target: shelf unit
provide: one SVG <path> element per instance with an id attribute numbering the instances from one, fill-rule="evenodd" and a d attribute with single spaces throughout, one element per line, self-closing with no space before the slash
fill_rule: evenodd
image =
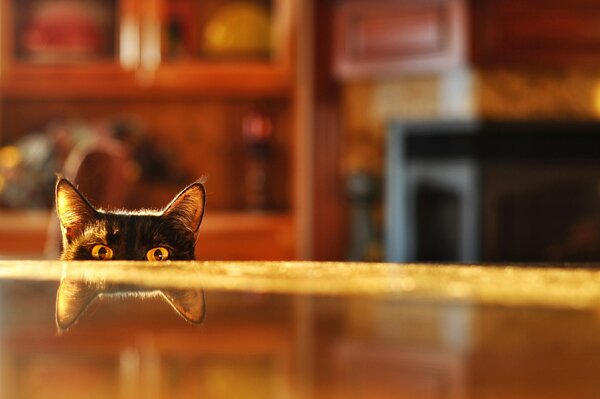
<path id="1" fill-rule="evenodd" d="M 253 0 L 241 2 L 186 0 L 99 0 L 88 2 L 78 10 L 80 18 L 99 12 L 111 16 L 97 23 L 97 32 L 109 32 L 102 45 L 72 49 L 67 39 L 37 47 L 30 43 L 31 31 L 47 29 L 42 15 L 49 12 L 45 7 L 59 13 L 61 5 L 74 3 L 69 0 L 0 0 L 0 146 L 12 143 L 53 119 L 76 118 L 86 120 L 126 115 L 138 121 L 159 146 L 167 145 L 177 149 L 177 160 L 192 179 L 207 174 L 208 204 L 205 230 L 206 252 L 199 252 L 198 257 L 204 259 L 292 259 L 299 256 L 296 235 L 299 212 L 295 195 L 298 182 L 296 116 L 295 49 L 297 5 L 296 0 Z M 222 17 L 220 28 L 230 30 L 232 17 L 260 21 L 261 15 L 269 20 L 269 51 L 265 54 L 243 48 L 237 53 L 209 53 L 197 43 L 185 56 L 173 56 L 170 51 L 173 18 L 183 7 L 194 13 L 186 26 L 194 31 L 197 42 L 207 35 L 195 22 Z M 244 181 L 242 160 L 247 149 L 241 132 L 244 116 L 258 111 L 271 119 L 273 126 L 273 155 L 270 160 L 272 208 L 259 212 L 245 209 L 242 198 Z M 161 207 L 165 198 L 173 195 L 174 184 L 165 182 L 165 189 L 139 190 L 137 205 Z M 230 10 L 231 4 L 252 4 L 252 9 Z M 239 245 L 236 236 L 248 243 Z"/>
<path id="2" fill-rule="evenodd" d="M 270 17 L 271 38 L 269 55 L 260 57 L 239 55 L 208 58 L 194 55 L 177 58 L 167 56 L 166 29 L 171 5 L 182 3 L 201 8 L 200 4 L 227 7 L 223 0 L 204 2 L 196 0 L 181 1 L 165 0 L 98 0 L 87 4 L 99 4 L 114 18 L 112 22 L 114 43 L 104 45 L 108 50 L 92 54 L 93 49 L 79 50 L 78 55 L 73 55 L 68 43 L 49 45 L 58 55 L 48 56 L 49 50 L 25 44 L 22 37 L 28 34 L 27 28 L 17 29 L 35 16 L 35 4 L 68 3 L 60 0 L 48 1 L 29 1 L 1 0 L 2 44 L 1 85 L 3 96 L 14 97 L 40 96 L 83 97 L 157 96 L 175 94 L 246 96 L 287 96 L 293 88 L 293 0 L 249 1 L 267 9 Z M 226 30 L 230 18 L 219 26 Z M 233 32 L 229 37 L 238 40 Z"/>

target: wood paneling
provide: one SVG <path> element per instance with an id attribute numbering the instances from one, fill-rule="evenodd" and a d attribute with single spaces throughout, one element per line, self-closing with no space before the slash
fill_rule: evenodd
<path id="1" fill-rule="evenodd" d="M 511 0 L 483 0 L 472 2 L 473 37 L 473 55 L 476 63 L 485 65 L 508 64 L 532 65 L 540 67 L 577 65 L 582 66 L 598 65 L 600 61 L 600 32 L 597 27 L 600 23 L 600 6 L 596 0 L 578 0 L 568 1 L 552 0 L 548 1 L 540 0 L 525 1 Z"/>
<path id="2" fill-rule="evenodd" d="M 28 133 L 39 131 L 51 120 L 82 120 L 90 122 L 112 119 L 130 120 L 150 137 L 157 147 L 173 154 L 172 164 L 183 170 L 192 181 L 203 175 L 207 177 L 208 205 L 210 210 L 227 209 L 243 209 L 244 160 L 246 149 L 242 134 L 242 118 L 258 109 L 273 120 L 273 155 L 270 161 L 272 176 L 271 194 L 274 208 L 281 210 L 290 208 L 290 181 L 293 132 L 291 125 L 291 111 L 286 101 L 246 101 L 197 99 L 193 100 L 151 101 L 5 101 L 0 112 L 5 116 L 0 122 L 2 144 L 12 143 Z M 140 194 L 130 198 L 130 205 L 136 207 L 161 207 L 180 189 L 172 184 L 146 190 L 140 184 L 132 191 Z"/>
<path id="3" fill-rule="evenodd" d="M 336 42 L 334 71 L 340 79 L 375 78 L 414 72 L 446 71 L 458 65 L 465 65 L 470 62 L 476 65 L 512 65 L 542 67 L 595 66 L 600 64 L 600 33 L 597 28 L 600 21 L 600 5 L 594 0 L 577 0 L 566 2 L 558 0 L 534 0 L 530 1 L 508 0 L 427 0 L 423 1 L 409 0 L 396 1 L 382 0 L 371 1 L 347 0 L 339 4 L 336 13 Z"/>
<path id="4" fill-rule="evenodd" d="M 344 177 L 341 171 L 343 136 L 340 105 L 340 88 L 331 75 L 333 43 L 333 8 L 331 2 L 321 1 L 314 1 L 314 15 L 315 31 L 311 45 L 315 54 L 312 65 L 311 83 L 313 88 L 310 104 L 313 114 L 311 130 L 312 138 L 311 158 L 312 166 L 312 229 L 310 235 L 312 246 L 313 258 L 317 260 L 345 260 L 347 237 L 348 202 L 344 190 Z"/>

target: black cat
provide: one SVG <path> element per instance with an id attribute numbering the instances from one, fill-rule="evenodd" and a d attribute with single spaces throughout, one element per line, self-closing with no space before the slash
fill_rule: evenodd
<path id="1" fill-rule="evenodd" d="M 96 260 L 100 261 L 121 260 L 146 260 L 156 262 L 171 260 L 193 260 L 199 229 L 204 213 L 206 195 L 203 181 L 199 180 L 182 190 L 163 210 L 121 211 L 108 211 L 95 208 L 74 185 L 64 178 L 59 177 L 56 186 L 56 205 L 61 227 L 63 248 L 61 260 Z M 194 323 L 201 323 L 204 317 L 204 296 L 202 290 L 165 289 L 149 292 L 132 287 L 96 281 L 85 281 L 63 278 L 57 294 L 56 313 L 56 322 L 59 329 L 66 329 L 74 323 L 92 301 L 99 295 L 131 293 L 156 293 L 162 295 L 183 318 Z"/>

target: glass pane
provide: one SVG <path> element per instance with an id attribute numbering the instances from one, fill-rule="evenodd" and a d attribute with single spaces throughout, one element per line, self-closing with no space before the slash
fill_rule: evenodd
<path id="1" fill-rule="evenodd" d="M 116 36 L 116 0 L 33 0 L 23 1 L 19 0 L 12 3 L 14 15 L 14 34 L 13 39 L 14 57 L 22 61 L 52 64 L 97 61 L 103 59 L 114 59 L 116 52 L 115 40 Z"/>
<path id="2" fill-rule="evenodd" d="M 197 58 L 202 58 L 208 60 L 257 60 L 270 58 L 272 51 L 273 2 L 268 0 L 252 0 L 236 1 L 214 0 L 207 1 L 189 0 L 174 0 L 167 2 L 163 17 L 163 37 L 162 44 L 163 60 L 181 60 Z"/>

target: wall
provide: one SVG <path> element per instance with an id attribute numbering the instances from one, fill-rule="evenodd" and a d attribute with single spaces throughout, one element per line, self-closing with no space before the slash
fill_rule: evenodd
<path id="1" fill-rule="evenodd" d="M 360 170 L 372 171 L 380 174 L 382 170 L 382 151 L 386 125 L 391 121 L 457 119 L 600 119 L 600 72 L 573 69 L 565 70 L 542 71 L 493 69 L 472 71 L 458 70 L 443 76 L 430 75 L 402 77 L 392 80 L 365 82 L 353 82 L 343 86 L 342 96 L 345 142 L 345 151 L 342 168 L 345 172 Z"/>

